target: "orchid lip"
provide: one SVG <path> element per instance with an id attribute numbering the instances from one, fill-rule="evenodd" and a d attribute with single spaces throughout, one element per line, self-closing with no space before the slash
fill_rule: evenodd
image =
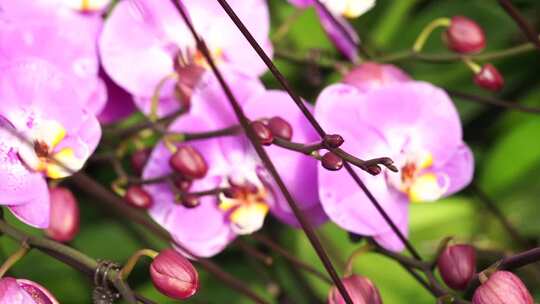
<path id="1" fill-rule="evenodd" d="M 266 201 L 268 197 L 268 192 L 263 184 L 245 179 L 239 179 L 235 177 L 231 177 L 224 179 L 222 185 L 230 190 L 219 194 L 219 207 L 226 215 L 231 224 L 231 229 L 236 233 L 241 235 L 250 234 L 260 229 L 269 210 L 269 207 Z"/>

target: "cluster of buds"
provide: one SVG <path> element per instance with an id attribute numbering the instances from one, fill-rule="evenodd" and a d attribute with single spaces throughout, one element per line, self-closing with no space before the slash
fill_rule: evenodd
<path id="1" fill-rule="evenodd" d="M 293 135 L 293 130 L 290 124 L 284 119 L 280 117 L 276 116 L 269 119 L 263 119 L 251 122 L 251 126 L 257 138 L 261 144 L 266 145 L 271 145 L 275 138 L 280 138 L 286 140 L 291 140 Z"/>
<path id="2" fill-rule="evenodd" d="M 484 31 L 475 21 L 463 16 L 454 16 L 451 20 L 450 24 L 444 34 L 445 41 L 449 49 L 460 54 L 467 55 L 482 52 L 486 46 L 486 39 Z M 502 89 L 504 85 L 504 80 L 502 76 L 499 72 L 493 65 L 488 63 L 481 67 L 477 68 L 473 68 L 474 76 L 474 83 L 481 88 L 492 91 L 498 91 Z"/>
<path id="3" fill-rule="evenodd" d="M 517 276 L 510 272 L 506 271 L 501 271 L 491 268 L 479 274 L 479 278 L 482 285 L 475 290 L 473 298 L 473 304 L 534 304 L 533 299 L 523 282 Z M 458 290 L 465 290 L 475 276 L 476 272 L 476 253 L 474 247 L 466 244 L 449 245 L 442 251 L 438 259 L 437 264 L 439 271 L 444 282 L 453 289 Z"/>

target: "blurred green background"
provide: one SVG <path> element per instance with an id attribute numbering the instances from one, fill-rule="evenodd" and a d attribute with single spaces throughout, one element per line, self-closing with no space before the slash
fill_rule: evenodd
<path id="1" fill-rule="evenodd" d="M 465 100 L 454 98 L 463 122 L 465 139 L 475 152 L 476 164 L 476 182 L 489 195 L 522 235 L 535 244 L 540 238 L 540 116 L 475 104 Z M 526 41 L 511 18 L 492 0 L 378 0 L 375 8 L 353 22 L 361 36 L 366 49 L 377 54 L 389 54 L 410 48 L 421 29 L 434 18 L 462 15 L 475 19 L 486 30 L 488 41 L 487 52 L 504 49 Z M 456 236 L 457 240 L 474 243 L 479 249 L 480 267 L 486 267 L 502 254 L 520 251 L 520 247 L 512 241 L 496 219 L 470 191 L 466 190 L 455 196 L 436 203 L 412 206 L 410 238 L 424 256 L 430 257 L 441 239 L 447 236 Z M 317 303 L 308 294 L 312 292 L 325 302 L 329 286 L 309 274 L 301 273 L 281 258 L 254 241 L 245 239 L 265 253 L 276 257 L 273 267 L 263 266 L 237 247 L 232 246 L 214 260 L 273 303 L 279 302 L 271 296 L 272 281 L 278 284 L 290 298 L 288 303 Z M 71 245 L 95 258 L 124 261 L 136 250 L 143 247 L 163 248 L 167 246 L 133 225 L 120 221 L 89 198 L 78 194 L 81 201 L 82 215 L 81 233 Z M 40 282 L 52 291 L 62 303 L 90 303 L 91 287 L 88 278 L 35 250 L 9 272 L 13 276 L 27 278 Z M 435 303 L 434 299 L 395 262 L 374 254 L 368 254 L 357 260 L 355 271 L 372 279 L 380 289 L 385 303 Z M 505 77 L 506 86 L 498 96 L 503 99 L 540 107 L 540 52 L 536 50 L 527 53 L 493 62 Z M 417 79 L 425 80 L 442 87 L 482 95 L 490 95 L 473 86 L 471 72 L 461 63 L 443 64 L 409 60 L 396 63 Z M 339 58 L 323 32 L 313 10 L 306 10 L 285 37 L 276 43 L 275 48 L 306 54 L 313 48 L 334 57 Z M 277 65 L 306 100 L 314 100 L 324 86 L 340 78 L 336 72 L 276 59 Z M 321 264 L 302 232 L 281 226 L 272 219 L 268 219 L 265 232 L 304 261 L 324 272 Z M 187 303 L 252 303 L 201 270 L 202 288 L 199 294 Z M 326 224 L 319 231 L 334 262 L 341 272 L 345 258 L 359 245 L 351 242 L 346 233 L 332 224 Z M 129 280 L 135 289 L 159 303 L 174 303 L 156 292 L 148 278 L 148 261 L 139 264 Z M 269 0 L 274 31 L 295 10 L 284 0 Z M 536 0 L 513 1 L 536 28 L 540 30 L 540 1 Z M 530 290 L 540 299 L 540 278 L 525 269 L 518 272 L 526 282 Z M 447 53 L 437 31 L 425 47 L 425 53 Z M 4 236 L 0 241 L 2 258 L 15 250 L 17 244 Z M 112 178 L 108 168 L 90 167 L 89 172 L 107 182 Z M 269 87 L 279 87 L 268 74 L 263 78 Z M 10 214 L 7 220 L 22 227 Z"/>

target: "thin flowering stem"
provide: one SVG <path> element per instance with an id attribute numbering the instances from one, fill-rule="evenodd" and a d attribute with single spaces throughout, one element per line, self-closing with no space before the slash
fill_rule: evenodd
<path id="1" fill-rule="evenodd" d="M 353 178 L 357 184 L 363 191 L 374 206 L 382 216 L 393 231 L 411 254 L 415 259 L 421 261 L 422 259 L 420 255 L 411 243 L 407 239 L 395 224 L 384 210 L 378 201 L 365 185 L 349 163 L 345 161 L 344 166 L 345 168 Z"/>
<path id="2" fill-rule="evenodd" d="M 276 31 L 272 37 L 272 41 L 278 42 L 285 37 L 285 36 L 290 30 L 292 26 L 305 11 L 304 9 L 300 9 L 296 8 L 294 12 L 290 14 L 282 24 L 278 27 Z"/>
<path id="3" fill-rule="evenodd" d="M 10 225 L 4 220 L 0 218 L 0 231 L 11 238 L 25 243 L 31 248 L 35 248 L 56 259 L 84 273 L 90 277 L 93 276 L 99 265 L 97 261 L 78 251 L 72 248 L 52 240 L 28 234 Z M 131 290 L 129 286 L 118 277 L 118 272 L 112 268 L 107 274 L 107 278 L 124 297 L 125 300 L 129 303 L 136 303 L 136 296 Z M 145 303 L 154 303 L 154 302 L 147 300 Z"/>
<path id="4" fill-rule="evenodd" d="M 352 164 L 365 171 L 372 166 L 383 165 L 387 168 L 396 173 L 398 170 L 392 163 L 391 159 L 387 157 L 383 157 L 367 160 L 363 160 L 356 157 L 339 148 L 331 149 L 330 150 L 346 161 Z M 297 143 L 278 138 L 275 138 L 273 143 L 278 146 L 287 149 L 299 152 L 308 155 L 312 155 L 316 151 L 325 148 L 322 143 L 310 144 L 305 144 Z"/>
<path id="5" fill-rule="evenodd" d="M 311 112 L 306 107 L 299 96 L 294 93 L 284 76 L 281 73 L 275 66 L 272 61 L 264 51 L 229 5 L 226 0 L 217 0 L 224 10 L 239 29 L 270 70 L 274 76 L 295 102 L 307 119 L 317 131 L 322 138 L 324 138 L 326 134 Z M 371 193 L 363 183 L 349 163 L 345 160 L 344 165 L 351 176 L 368 197 L 393 231 L 398 237 L 413 256 L 419 260 L 422 259 L 416 250 L 408 240 L 404 236 Z M 342 294 L 343 294 L 345 290 L 340 285 L 336 285 Z M 212 63 L 212 58 L 208 56 L 208 60 Z M 332 276 L 334 275 L 329 268 L 329 272 Z M 261 149 L 264 154 L 264 150 L 261 147 Z"/>
<path id="6" fill-rule="evenodd" d="M 137 263 L 140 259 L 141 258 L 145 256 L 154 259 L 158 254 L 159 253 L 155 251 L 150 249 L 143 249 L 134 253 L 123 266 L 119 273 L 120 278 L 124 280 L 126 280 L 134 268 Z"/>
<path id="7" fill-rule="evenodd" d="M 531 242 L 524 238 L 508 219 L 504 216 L 503 212 L 499 209 L 495 202 L 474 182 L 471 186 L 472 191 L 482 204 L 494 215 L 504 228 L 516 244 L 525 249 L 530 248 Z"/>
<path id="8" fill-rule="evenodd" d="M 241 240 L 240 238 L 235 241 L 237 246 L 248 255 L 261 262 L 266 266 L 272 266 L 273 262 L 273 258 L 272 257 L 261 252 L 254 247 L 253 246 L 242 239 Z"/>
<path id="9" fill-rule="evenodd" d="M 172 243 L 186 253 L 198 259 L 196 261 L 203 268 L 225 284 L 249 298 L 256 303 L 263 304 L 269 303 L 256 294 L 244 283 L 225 271 L 216 264 L 209 260 L 199 257 L 184 246 L 173 239 L 169 232 L 156 223 L 149 219 L 145 214 L 126 205 L 122 199 L 94 180 L 83 173 L 77 173 L 69 179 L 82 191 L 95 198 L 95 202 L 103 205 L 123 218 L 129 218 L 131 222 L 135 222 L 143 226 L 155 235 L 161 239 Z"/>
<path id="10" fill-rule="evenodd" d="M 487 105 L 492 105 L 509 109 L 510 110 L 533 114 L 540 114 L 540 107 L 533 107 L 524 105 L 514 102 L 502 100 L 495 97 L 489 96 L 480 96 L 458 91 L 447 89 L 447 92 L 452 96 L 460 98 L 465 100 Z"/>
<path id="11" fill-rule="evenodd" d="M 312 274 L 328 284 L 332 284 L 332 280 L 325 274 L 319 271 L 315 268 L 299 259 L 295 256 L 282 247 L 274 241 L 267 237 L 259 233 L 257 233 L 252 235 L 253 238 L 269 248 L 274 252 L 280 255 L 291 263 L 296 267 L 303 269 L 307 272 Z"/>
<path id="12" fill-rule="evenodd" d="M 311 243 L 322 262 L 347 304 L 353 304 L 353 303 L 347 291 L 315 232 L 313 227 L 309 221 L 297 204 L 282 180 L 273 163 L 270 159 L 266 151 L 260 143 L 243 110 L 216 65 L 205 43 L 197 33 L 187 14 L 178 1 L 180 0 L 171 0 L 184 22 L 188 27 L 193 37 L 197 43 L 198 48 L 202 53 L 221 86 L 235 113 L 235 114 L 257 154 L 276 183 L 281 191 Z M 309 112 L 301 100 L 299 100 L 303 107 Z M 228 6 L 224 0 L 219 2 L 224 3 Z M 324 136 L 324 131 L 319 127 Z M 230 11 L 234 13 L 230 7 L 228 7 Z"/>
<path id="13" fill-rule="evenodd" d="M 540 50 L 540 41 L 538 38 L 538 34 L 534 28 L 527 21 L 521 14 L 518 10 L 512 3 L 510 0 L 498 0 L 499 5 L 501 6 L 516 23 L 523 33 L 527 39 L 531 42 Z"/>
<path id="14" fill-rule="evenodd" d="M 24 240 L 17 251 L 8 257 L 8 259 L 4 262 L 0 268 L 0 277 L 1 279 L 10 268 L 27 254 L 30 249 L 28 245 Z"/>

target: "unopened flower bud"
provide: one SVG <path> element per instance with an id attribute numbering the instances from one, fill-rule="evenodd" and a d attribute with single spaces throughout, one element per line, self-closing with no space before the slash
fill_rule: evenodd
<path id="1" fill-rule="evenodd" d="M 524 284 L 517 276 L 510 272 L 506 271 L 498 271 L 493 274 L 480 286 L 476 290 L 473 297 L 473 304 L 533 304 L 534 300 Z"/>
<path id="2" fill-rule="evenodd" d="M 386 64 L 380 64 L 373 62 L 367 62 L 353 68 L 349 73 L 347 73 L 343 79 L 343 83 L 345 83 L 354 86 L 363 92 L 380 88 L 396 82 L 404 82 L 412 79 L 403 71 L 394 65 Z"/>
<path id="3" fill-rule="evenodd" d="M 188 178 L 192 179 L 196 179 L 203 178 L 206 174 L 208 170 L 208 167 L 206 162 L 202 155 L 196 149 L 191 146 L 179 146 L 177 150 L 172 156 L 169 161 L 170 166 L 176 171 Z"/>
<path id="4" fill-rule="evenodd" d="M 375 176 L 381 173 L 382 171 L 381 167 L 377 165 L 372 165 L 374 166 L 370 166 L 367 168 L 367 172 L 374 176 Z"/>
<path id="5" fill-rule="evenodd" d="M 61 242 L 68 242 L 74 239 L 79 231 L 80 223 L 80 214 L 77 200 L 69 189 L 62 187 L 57 187 L 49 189 L 50 197 L 50 225 L 45 231 L 46 235 L 52 239 Z"/>
<path id="6" fill-rule="evenodd" d="M 0 303 L 13 304 L 13 303 L 38 304 L 59 304 L 58 300 L 46 289 L 42 286 L 32 281 L 21 279 L 16 279 L 9 277 L 0 278 Z"/>
<path id="7" fill-rule="evenodd" d="M 328 153 L 324 154 L 321 160 L 322 166 L 326 169 L 331 171 L 335 171 L 340 170 L 343 166 L 343 159 L 334 153 L 332 152 L 326 152 Z"/>
<path id="8" fill-rule="evenodd" d="M 456 52 L 464 54 L 476 53 L 482 51 L 486 45 L 486 38 L 483 30 L 475 21 L 463 16 L 455 16 L 451 19 L 451 23 L 445 34 L 447 44 L 450 49 Z"/>
<path id="9" fill-rule="evenodd" d="M 352 275 L 342 279 L 342 281 L 351 299 L 354 304 L 381 304 L 382 302 L 380 294 L 378 290 L 374 284 L 367 278 L 359 275 Z M 335 286 L 331 288 L 328 298 L 328 304 L 344 304 L 346 303 L 338 289 Z"/>
<path id="10" fill-rule="evenodd" d="M 181 198 L 181 203 L 184 207 L 189 208 L 194 208 L 200 205 L 200 200 L 198 196 L 197 195 L 189 194 L 183 194 Z"/>
<path id="11" fill-rule="evenodd" d="M 189 179 L 185 178 L 181 176 L 177 176 L 173 178 L 173 180 L 174 186 L 181 192 L 188 192 L 191 187 L 193 183 L 193 181 Z"/>
<path id="12" fill-rule="evenodd" d="M 150 156 L 151 150 L 149 149 L 140 149 L 135 152 L 131 155 L 131 159 L 130 159 L 133 170 L 137 175 L 141 175 L 145 165 L 147 161 Z"/>
<path id="13" fill-rule="evenodd" d="M 480 87 L 492 91 L 498 91 L 502 89 L 504 85 L 504 78 L 494 66 L 490 64 L 485 64 L 480 71 L 474 77 L 474 82 Z"/>
<path id="14" fill-rule="evenodd" d="M 193 266 L 184 256 L 172 249 L 167 249 L 163 251 L 155 258 L 150 267 L 150 273 L 153 284 L 159 291 L 165 295 L 175 299 L 186 299 L 194 295 L 199 290 L 199 280 L 197 271 Z"/>
<path id="15" fill-rule="evenodd" d="M 143 209 L 147 209 L 151 207 L 153 203 L 153 199 L 151 195 L 143 188 L 141 186 L 133 185 L 128 188 L 125 195 L 125 201 L 133 207 Z"/>
<path id="16" fill-rule="evenodd" d="M 278 137 L 287 140 L 291 140 L 291 139 L 293 135 L 293 130 L 291 126 L 287 121 L 280 117 L 272 117 L 268 122 L 268 126 L 274 137 Z"/>
<path id="17" fill-rule="evenodd" d="M 456 245 L 451 245 L 446 247 L 438 258 L 438 268 L 442 278 L 447 285 L 452 288 L 458 290 L 465 290 L 471 279 L 472 279 L 476 271 L 476 255 L 474 247 L 464 244 L 460 244 Z"/>
<path id="18" fill-rule="evenodd" d="M 254 121 L 250 124 L 259 142 L 263 145 L 271 145 L 274 139 L 272 133 L 267 125 L 260 121 Z"/>
<path id="19" fill-rule="evenodd" d="M 342 136 L 338 134 L 327 134 L 324 138 L 324 144 L 330 148 L 337 148 L 341 146 L 344 142 L 344 140 Z"/>

